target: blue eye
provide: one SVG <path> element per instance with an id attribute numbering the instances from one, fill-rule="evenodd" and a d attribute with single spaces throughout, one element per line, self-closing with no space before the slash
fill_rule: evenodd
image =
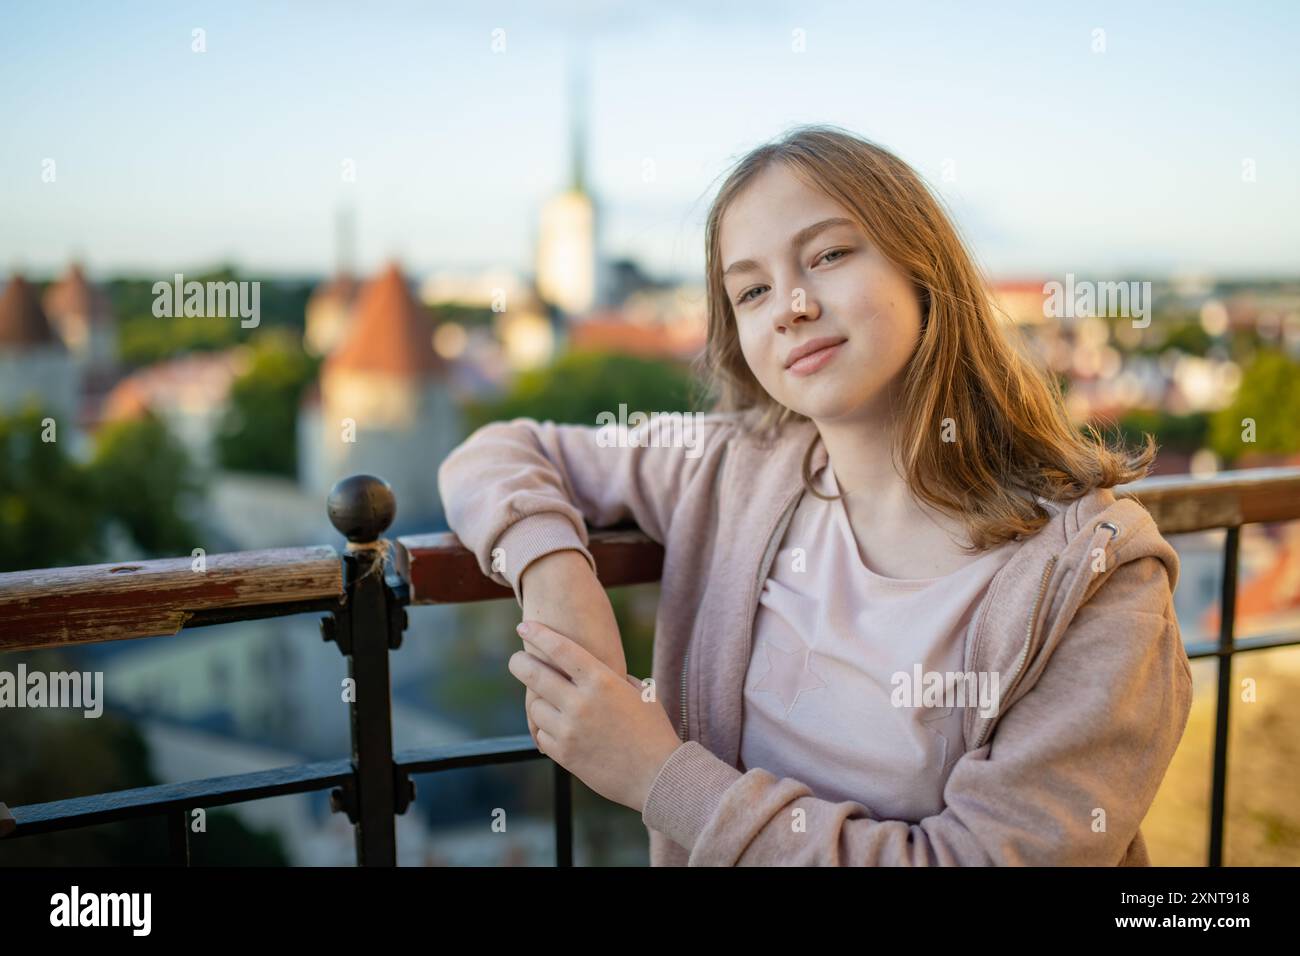
<path id="1" fill-rule="evenodd" d="M 849 253 L 852 249 L 836 249 L 828 251 L 818 258 L 814 263 L 814 266 L 824 261 L 832 262 L 837 261 Z M 766 287 L 762 286 L 757 286 L 745 291 L 739 296 L 734 304 L 741 305 L 753 300 L 752 294 Z"/>

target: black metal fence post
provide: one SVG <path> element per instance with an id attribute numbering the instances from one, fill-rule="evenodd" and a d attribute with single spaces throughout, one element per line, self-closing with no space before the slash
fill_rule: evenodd
<path id="1" fill-rule="evenodd" d="M 349 702 L 354 773 L 351 786 L 346 785 L 331 794 L 332 807 L 346 812 L 355 826 L 357 861 L 360 866 L 396 866 L 395 814 L 404 810 L 410 799 L 399 792 L 393 757 L 391 717 L 391 690 L 388 654 L 395 632 L 399 640 L 405 614 L 389 595 L 384 572 L 385 544 L 380 537 L 395 517 L 396 503 L 391 487 L 381 479 L 367 474 L 345 478 L 335 485 L 327 501 L 330 520 L 349 542 L 344 559 L 345 599 L 342 610 L 322 623 L 325 639 L 334 639 L 348 659 L 351 696 Z"/>
<path id="2" fill-rule="evenodd" d="M 553 763 L 554 823 L 557 867 L 573 867 L 572 778 L 570 772 L 557 763 Z"/>
<path id="3" fill-rule="evenodd" d="M 189 867 L 191 863 L 189 839 L 189 814 L 186 808 L 182 807 L 170 811 L 166 816 L 166 823 L 168 832 L 169 852 L 170 863 L 175 866 Z"/>
<path id="4" fill-rule="evenodd" d="M 1226 783 L 1235 629 L 1235 612 L 1237 585 L 1240 526 L 1231 526 L 1226 533 L 1222 579 L 1220 629 L 1217 663 L 1217 691 L 1210 822 L 1209 855 L 1208 866 L 1222 867 L 1226 805 Z"/>

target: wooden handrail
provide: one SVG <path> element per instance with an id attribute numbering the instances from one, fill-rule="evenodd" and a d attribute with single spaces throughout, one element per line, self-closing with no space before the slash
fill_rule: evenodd
<path id="1" fill-rule="evenodd" d="M 1300 518 L 1300 467 L 1247 469 L 1221 472 L 1203 477 L 1191 477 L 1183 475 L 1150 477 L 1115 489 L 1117 494 L 1134 497 L 1153 515 L 1162 534 L 1169 535 L 1258 523 L 1294 520 Z"/>
<path id="2" fill-rule="evenodd" d="M 344 588 L 339 554 L 330 546 L 272 549 L 205 555 L 202 570 L 195 570 L 195 560 L 189 557 L 0 573 L 0 651 L 37 647 L 96 643 L 133 638 L 176 634 L 196 614 L 210 609 L 248 607 L 341 597 Z"/>
<path id="3" fill-rule="evenodd" d="M 206 571 L 194 571 L 190 557 L 16 572 L 0 575 L 0 651 L 176 634 L 194 615 L 220 608 L 245 608 L 342 597 L 343 585 L 340 556 L 332 547 L 325 546 L 238 552 L 206 556 Z M 1207 477 L 1159 476 L 1115 488 L 1116 495 L 1134 497 L 1151 512 L 1163 534 L 1178 534 L 1255 523 L 1300 519 L 1300 468 L 1264 468 L 1218 473 Z M 453 533 L 409 535 L 396 539 L 395 564 L 408 584 L 411 604 L 460 603 L 512 597 L 512 592 L 483 575 L 476 560 Z M 590 531 L 589 546 L 606 588 L 659 580 L 664 556 L 663 548 L 633 527 Z"/>
<path id="4" fill-rule="evenodd" d="M 411 604 L 460 603 L 513 597 L 513 590 L 501 586 L 482 574 L 476 558 L 452 532 L 399 537 L 396 550 L 398 570 L 409 585 Z M 589 531 L 589 549 L 596 563 L 600 582 L 605 588 L 658 581 L 661 577 L 664 549 L 638 529 L 633 527 Z"/>

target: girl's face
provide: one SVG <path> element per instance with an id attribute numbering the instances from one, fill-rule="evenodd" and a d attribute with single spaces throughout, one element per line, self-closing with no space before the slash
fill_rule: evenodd
<path id="1" fill-rule="evenodd" d="M 781 162 L 768 166 L 737 196 L 722 218 L 719 239 L 724 284 L 734 310 L 742 353 L 758 382 L 776 402 L 817 422 L 885 416 L 889 393 L 920 340 L 921 307 L 909 278 L 883 256 L 843 206 L 802 181 Z M 791 363 L 806 346 L 831 346 Z"/>

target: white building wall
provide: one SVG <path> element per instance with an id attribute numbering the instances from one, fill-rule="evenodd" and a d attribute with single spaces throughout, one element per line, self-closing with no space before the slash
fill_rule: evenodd
<path id="1" fill-rule="evenodd" d="M 22 407 L 28 398 L 36 398 L 44 409 L 57 418 L 60 427 L 72 432 L 77 416 L 79 382 L 76 361 L 61 347 L 39 346 L 20 350 L 0 350 L 0 413 L 13 413 Z"/>

